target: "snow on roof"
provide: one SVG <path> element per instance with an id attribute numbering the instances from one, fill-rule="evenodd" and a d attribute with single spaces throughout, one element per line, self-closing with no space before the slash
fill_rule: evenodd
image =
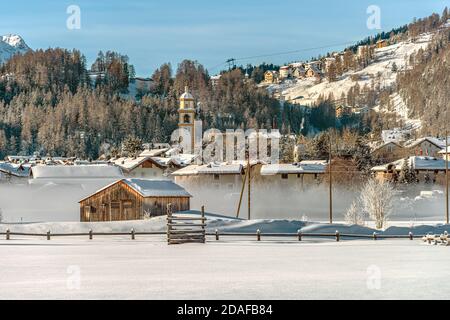
<path id="1" fill-rule="evenodd" d="M 10 175 L 18 177 L 28 177 L 30 173 L 30 166 L 28 165 L 23 165 L 10 163 L 4 162 L 0 162 L 0 172 L 3 172 Z"/>
<path id="2" fill-rule="evenodd" d="M 197 155 L 189 154 L 179 154 L 171 156 L 171 160 L 175 165 L 183 167 L 189 165 L 198 157 Z"/>
<path id="3" fill-rule="evenodd" d="M 412 168 L 414 170 L 445 170 L 446 166 L 446 162 L 444 159 L 440 159 L 433 157 L 417 156 L 413 156 L 408 158 L 408 163 Z M 389 169 L 394 169 L 400 171 L 404 163 L 405 159 L 400 159 L 390 163 L 374 167 L 370 170 L 375 171 L 386 171 Z"/>
<path id="4" fill-rule="evenodd" d="M 135 179 L 123 179 L 122 181 L 128 185 L 139 193 L 145 197 L 193 197 L 184 188 L 173 182 L 169 180 L 157 180 Z"/>
<path id="5" fill-rule="evenodd" d="M 134 158 L 132 157 L 123 157 L 112 161 L 115 165 L 127 171 L 130 171 L 134 169 L 143 163 L 149 160 L 159 165 L 164 166 L 164 165 L 152 159 L 155 159 L 149 156 L 141 157 L 142 156 Z"/>
<path id="6" fill-rule="evenodd" d="M 177 176 L 195 175 L 208 174 L 241 174 L 244 168 L 243 164 L 235 163 L 209 163 L 211 164 L 197 165 L 190 165 L 174 172 L 172 175 Z"/>
<path id="7" fill-rule="evenodd" d="M 425 141 L 427 141 L 435 145 L 440 148 L 445 148 L 445 139 L 443 139 L 432 137 L 424 137 L 415 140 L 409 141 L 405 143 L 405 147 L 410 148 L 412 148 L 424 142 Z"/>
<path id="8" fill-rule="evenodd" d="M 164 153 L 170 149 L 168 148 L 160 148 L 156 149 L 149 149 L 145 150 L 139 154 L 139 157 L 155 157 L 160 155 Z"/>
<path id="9" fill-rule="evenodd" d="M 314 161 L 303 161 L 299 163 L 285 164 L 273 164 L 263 165 L 261 169 L 261 175 L 265 176 L 269 175 L 286 174 L 302 174 L 309 173 L 313 174 L 318 173 L 324 173 L 328 164 L 327 161 L 318 160 Z"/>
<path id="10" fill-rule="evenodd" d="M 78 201 L 81 202 L 104 190 L 105 190 L 118 183 L 122 182 L 126 184 L 134 190 L 144 197 L 193 197 L 184 188 L 177 184 L 169 180 L 158 180 L 136 179 L 122 179 L 109 184 L 98 190 L 92 194 Z"/>
<path id="11" fill-rule="evenodd" d="M 113 179 L 122 178 L 123 176 L 122 172 L 120 168 L 116 166 L 106 165 L 90 165 L 68 166 L 56 165 L 58 166 L 36 166 L 31 169 L 33 175 L 33 179 Z"/>

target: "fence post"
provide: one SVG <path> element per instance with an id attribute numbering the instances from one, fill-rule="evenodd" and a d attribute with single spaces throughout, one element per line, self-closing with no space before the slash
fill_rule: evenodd
<path id="1" fill-rule="evenodd" d="M 89 240 L 92 240 L 93 238 L 93 232 L 91 228 L 89 231 Z"/>
<path id="2" fill-rule="evenodd" d="M 258 229 L 256 233 L 257 235 L 257 241 L 261 241 L 261 231 Z"/>
<path id="3" fill-rule="evenodd" d="M 206 232 L 205 227 L 204 225 L 206 220 L 205 217 L 205 208 L 204 204 L 201 208 L 201 215 L 202 219 L 201 221 L 202 225 L 203 239 L 203 243 L 207 242 L 206 241 Z"/>
<path id="4" fill-rule="evenodd" d="M 6 231 L 6 240 L 10 240 L 10 231 L 8 228 Z"/>
<path id="5" fill-rule="evenodd" d="M 299 230 L 297 231 L 298 241 L 302 241 L 302 232 Z"/>
<path id="6" fill-rule="evenodd" d="M 335 233 L 336 241 L 337 242 L 341 241 L 340 240 L 340 234 L 338 230 L 337 229 Z"/>
<path id="7" fill-rule="evenodd" d="M 131 239 L 134 240 L 135 240 L 135 231 L 133 227 L 131 230 Z"/>
<path id="8" fill-rule="evenodd" d="M 170 225 L 172 222 L 172 212 L 171 205 L 170 203 L 166 205 L 167 215 L 167 240 L 170 245 L 170 241 L 171 235 L 170 235 L 172 227 Z"/>
<path id="9" fill-rule="evenodd" d="M 219 239 L 219 233 L 218 229 L 215 229 L 215 238 L 217 242 Z"/>
<path id="10" fill-rule="evenodd" d="M 47 230 L 47 240 L 50 240 L 51 238 L 50 234 L 51 235 L 50 229 L 48 232 Z"/>
<path id="11" fill-rule="evenodd" d="M 409 232 L 409 239 L 412 240 L 414 239 L 413 233 L 411 232 Z"/>
<path id="12" fill-rule="evenodd" d="M 377 240 L 377 234 L 375 231 L 373 234 L 373 239 L 376 240 Z"/>

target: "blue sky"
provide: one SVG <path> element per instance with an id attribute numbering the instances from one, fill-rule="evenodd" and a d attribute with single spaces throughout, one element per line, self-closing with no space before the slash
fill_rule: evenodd
<path id="1" fill-rule="evenodd" d="M 153 0 L 140 1 L 134 0 L 47 0 L 33 1 L 13 0 L 2 6 L 0 14 L 0 34 L 16 33 L 21 35 L 32 49 L 53 47 L 74 48 L 81 49 L 90 64 L 100 50 L 114 50 L 129 56 L 139 76 L 149 76 L 162 63 L 171 62 L 174 68 L 184 58 L 197 60 L 210 70 L 212 75 L 221 69 L 213 68 L 227 59 L 247 57 L 357 41 L 380 30 L 368 30 L 366 23 L 368 16 L 366 10 L 369 5 L 378 5 L 381 10 L 381 28 L 386 31 L 409 22 L 415 17 L 420 18 L 435 12 L 441 13 L 445 5 L 450 6 L 450 0 L 340 0 L 305 1 L 301 0 L 229 0 L 225 1 L 203 0 L 182 1 L 178 0 L 157 1 Z M 314 55 L 341 48 L 336 47 L 240 61 L 241 64 L 266 62 L 281 63 L 309 58 Z M 66 26 L 67 15 L 66 10 L 69 5 L 78 5 L 81 10 L 81 30 L 69 30 Z"/>

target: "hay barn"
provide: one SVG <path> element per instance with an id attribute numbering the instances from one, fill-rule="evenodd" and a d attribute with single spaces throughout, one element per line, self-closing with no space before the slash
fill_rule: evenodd
<path id="1" fill-rule="evenodd" d="M 170 203 L 174 212 L 181 211 L 185 211 L 190 209 L 190 201 L 191 195 L 180 186 L 169 180 L 122 179 L 111 184 L 99 190 L 93 194 L 79 201 L 80 207 L 80 221 L 84 222 L 101 221 L 110 221 L 137 220 L 166 214 L 166 206 Z"/>

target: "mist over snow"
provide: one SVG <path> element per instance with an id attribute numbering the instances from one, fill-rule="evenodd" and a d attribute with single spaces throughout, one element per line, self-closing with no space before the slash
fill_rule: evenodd
<path id="1" fill-rule="evenodd" d="M 80 184 L 60 184 L 48 183 L 39 185 L 33 184 L 12 184 L 6 183 L 0 184 L 0 208 L 2 212 L 3 222 L 13 223 L 18 222 L 34 222 L 79 221 L 79 200 L 93 193 L 110 182 L 103 181 Z M 328 186 L 323 184 L 318 186 L 309 186 L 304 189 L 274 187 L 270 188 L 252 185 L 251 200 L 251 219 L 289 219 L 307 222 L 315 222 L 328 221 L 329 213 Z M 445 195 L 442 187 L 437 185 L 418 185 L 399 190 L 394 197 L 394 208 L 389 220 L 418 222 L 423 221 L 443 221 L 445 209 Z M 182 184 L 184 188 L 193 195 L 191 202 L 191 209 L 199 211 L 203 204 L 208 212 L 232 217 L 236 217 L 240 194 L 240 190 L 211 190 L 199 189 L 188 184 Z M 333 215 L 335 221 L 343 221 L 345 213 L 350 205 L 358 196 L 359 192 L 336 188 L 333 192 Z M 245 189 L 242 200 L 239 218 L 247 219 L 247 189 Z M 425 194 L 421 196 L 422 191 L 430 191 Z"/>

